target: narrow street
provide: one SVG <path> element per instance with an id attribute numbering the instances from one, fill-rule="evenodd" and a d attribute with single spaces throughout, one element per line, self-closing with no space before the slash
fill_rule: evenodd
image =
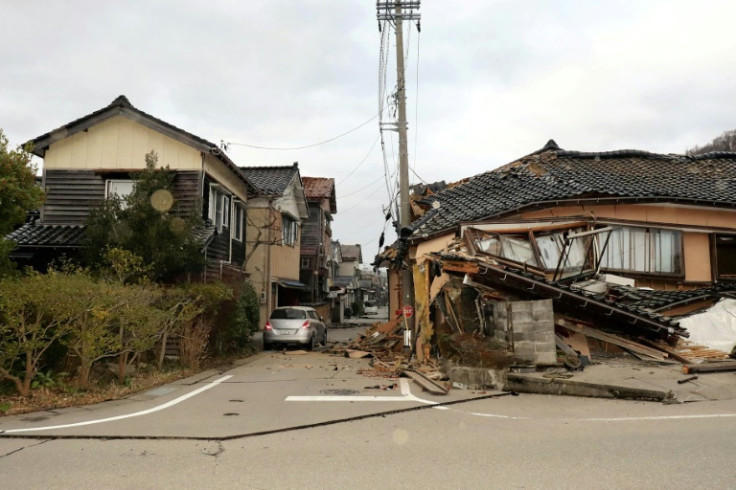
<path id="1" fill-rule="evenodd" d="M 448 396 L 431 396 L 405 379 L 370 378 L 359 374 L 369 360 L 347 358 L 322 350 L 310 353 L 295 351 L 261 353 L 224 372 L 209 372 L 126 399 L 93 406 L 0 418 L 0 468 L 4 488 L 172 488 L 176 487 L 299 488 L 563 488 L 578 487 L 619 488 L 724 488 L 736 485 L 736 472 L 732 469 L 733 441 L 736 434 L 736 400 L 669 405 L 656 403 L 501 393 L 492 391 L 452 390 Z M 356 335 L 364 326 L 330 330 L 332 340 Z"/>

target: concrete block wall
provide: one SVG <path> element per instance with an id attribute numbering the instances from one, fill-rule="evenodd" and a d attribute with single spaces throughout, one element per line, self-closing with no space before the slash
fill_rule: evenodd
<path id="1" fill-rule="evenodd" d="M 507 332 L 512 333 L 514 352 L 515 357 L 534 363 L 536 365 L 555 365 L 557 360 L 554 330 L 554 315 L 552 299 L 532 301 L 517 301 L 508 303 L 506 309 L 501 305 L 494 309 L 494 320 L 497 325 L 505 324 Z"/>

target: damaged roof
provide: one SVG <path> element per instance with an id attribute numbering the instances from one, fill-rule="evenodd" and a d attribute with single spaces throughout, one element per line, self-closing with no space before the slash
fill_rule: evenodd
<path id="1" fill-rule="evenodd" d="M 551 139 L 544 148 L 500 168 L 471 177 L 421 199 L 419 203 L 429 211 L 412 225 L 414 235 L 430 235 L 445 231 L 465 222 L 496 218 L 512 213 L 563 201 L 582 202 L 588 199 L 603 200 L 610 202 L 678 202 L 725 207 L 736 207 L 736 152 L 713 152 L 696 156 L 651 153 L 637 150 L 624 150 L 592 153 L 563 150 Z"/>

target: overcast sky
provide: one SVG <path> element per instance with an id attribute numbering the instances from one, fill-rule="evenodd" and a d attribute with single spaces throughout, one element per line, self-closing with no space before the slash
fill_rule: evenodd
<path id="1" fill-rule="evenodd" d="M 362 245 L 366 263 L 378 252 L 378 238 L 385 224 L 382 208 L 390 202 L 378 134 L 379 66 L 380 38 L 374 0 L 300 0 L 164 1 L 0 0 L 0 126 L 15 146 L 104 106 L 123 93 L 137 108 L 213 142 L 230 141 L 229 156 L 239 165 L 286 165 L 298 160 L 302 176 L 335 177 L 338 197 L 333 239 Z M 736 5 L 732 0 L 583 0 L 466 0 L 459 2 L 424 0 L 421 6 L 421 33 L 406 22 L 409 159 L 413 169 L 412 182 L 453 181 L 493 169 L 540 148 L 551 138 L 568 150 L 603 151 L 629 148 L 676 154 L 736 127 L 736 37 L 733 33 Z M 384 133 L 389 173 L 395 172 L 398 149 L 396 133 Z M 259 150 L 242 145 L 283 148 L 312 145 L 359 128 L 329 143 L 302 150 Z M 389 90 L 395 84 L 394 39 L 390 41 Z"/>

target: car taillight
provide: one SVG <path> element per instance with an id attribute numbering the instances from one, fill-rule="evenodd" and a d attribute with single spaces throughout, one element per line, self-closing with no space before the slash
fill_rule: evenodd
<path id="1" fill-rule="evenodd" d="M 266 321 L 264 329 L 267 330 L 272 330 L 272 327 L 269 321 Z"/>
<path id="2" fill-rule="evenodd" d="M 307 329 L 305 328 L 309 328 L 310 324 L 308 320 L 307 320 L 303 323 L 302 328 Z"/>

